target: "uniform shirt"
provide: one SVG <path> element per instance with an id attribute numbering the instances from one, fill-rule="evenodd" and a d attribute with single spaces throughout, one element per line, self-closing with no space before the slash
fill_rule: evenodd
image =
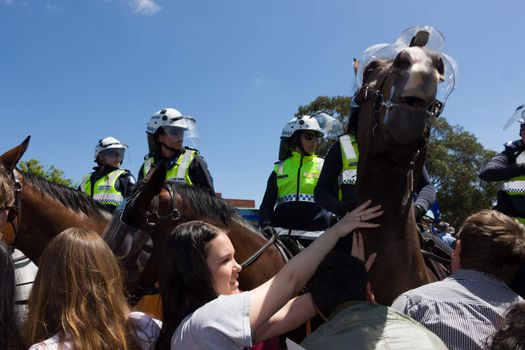
<path id="1" fill-rule="evenodd" d="M 123 169 L 127 171 L 121 175 L 117 180 L 115 184 L 115 189 L 120 192 L 123 196 L 125 198 L 129 197 L 135 188 L 136 182 L 134 177 L 129 170 Z M 114 171 L 120 169 L 107 165 L 97 166 L 93 168 L 94 172 L 90 175 L 91 190 L 93 190 L 93 185 L 100 179 L 110 173 Z M 104 207 L 106 207 L 109 211 L 113 212 L 116 207 L 112 205 L 108 205 Z M 83 191 L 83 190 L 79 185 L 78 190 Z M 92 196 L 92 193 L 86 193 L 90 196 Z"/>
<path id="2" fill-rule="evenodd" d="M 315 191 L 315 201 L 320 204 L 323 208 L 341 217 L 355 208 L 356 204 L 355 191 L 355 185 L 345 184 L 339 186 L 338 179 L 343 167 L 340 143 L 336 141 L 330 148 L 326 156 L 322 171 L 319 178 Z M 414 204 L 423 208 L 425 213 L 436 199 L 436 193 L 425 166 L 423 169 L 415 191 L 417 195 Z M 339 200 L 338 195 L 339 188 L 341 188 L 342 194 L 342 201 Z"/>
<path id="3" fill-rule="evenodd" d="M 215 196 L 215 193 L 213 183 L 213 179 L 209 171 L 206 163 L 202 156 L 196 154 L 191 162 L 190 162 L 188 170 L 188 174 L 194 186 L 198 187 L 207 191 L 213 196 Z M 183 150 L 176 154 L 169 159 L 165 159 L 155 154 L 154 156 L 156 162 L 163 160 L 167 161 L 168 169 L 172 167 L 178 158 L 185 150 Z M 144 164 L 143 163 L 139 171 L 139 175 L 138 180 L 139 182 L 143 181 L 144 174 L 143 173 Z"/>
<path id="4" fill-rule="evenodd" d="M 525 165 L 516 163 L 517 157 L 522 154 L 524 147 L 520 139 L 506 144 L 504 151 L 494 157 L 484 166 L 479 175 L 480 179 L 490 182 L 501 181 L 507 181 L 511 179 L 525 174 Z M 525 196 L 510 196 L 502 190 L 498 192 L 496 209 L 509 216 L 525 218 Z"/>
<path id="5" fill-rule="evenodd" d="M 428 284 L 401 294 L 393 303 L 392 307 L 397 309 L 418 321 L 441 338 L 450 349 L 482 349 L 485 341 L 501 324 L 506 310 L 517 302 L 523 302 L 522 298 L 515 293 L 503 282 L 487 274 L 472 269 L 459 269 L 449 277 L 441 281 Z"/>
<path id="6" fill-rule="evenodd" d="M 323 209 L 316 203 L 312 201 L 293 201 L 281 203 L 276 206 L 279 191 L 277 183 L 277 175 L 274 169 L 269 176 L 264 196 L 259 209 L 259 214 L 261 218 L 262 226 L 269 225 L 290 229 L 309 231 L 323 231 L 329 227 L 331 213 Z M 311 156 L 302 156 L 297 152 L 293 152 L 294 156 L 313 161 Z"/>

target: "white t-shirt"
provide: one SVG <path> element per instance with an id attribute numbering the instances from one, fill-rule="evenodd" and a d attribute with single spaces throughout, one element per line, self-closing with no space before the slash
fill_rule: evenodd
<path id="1" fill-rule="evenodd" d="M 233 350 L 243 349 L 252 345 L 250 321 L 249 320 L 250 303 L 249 292 L 236 294 L 221 296 L 206 304 L 198 309 L 193 313 L 186 317 L 176 329 L 171 339 L 171 349 L 189 349 L 196 350 L 201 349 L 206 350 L 210 349 Z"/>
<path id="2" fill-rule="evenodd" d="M 159 335 L 162 324 L 162 322 L 147 315 L 141 312 L 131 312 L 129 316 L 137 325 L 137 337 L 143 350 L 153 350 L 157 339 Z M 32 345 L 29 350 L 59 350 L 59 336 L 56 335 L 42 342 Z M 63 348 L 65 350 L 71 350 L 71 343 L 65 342 Z"/>

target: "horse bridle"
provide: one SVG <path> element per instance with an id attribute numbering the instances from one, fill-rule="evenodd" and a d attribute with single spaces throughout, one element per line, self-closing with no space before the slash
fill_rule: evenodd
<path id="1" fill-rule="evenodd" d="M 8 214 L 7 222 L 12 226 L 14 235 L 13 242 L 9 245 L 16 246 L 16 240 L 18 236 L 18 227 L 17 223 L 18 215 L 21 211 L 19 194 L 22 190 L 23 187 L 21 183 L 18 179 L 15 173 L 15 169 L 11 173 L 11 180 L 13 181 L 14 185 L 13 191 L 14 195 L 14 202 L 10 205 L 5 206 L 0 209 L 0 211 L 7 210 Z"/>
<path id="2" fill-rule="evenodd" d="M 180 220 L 181 216 L 180 211 L 176 207 L 176 182 L 167 182 L 164 187 L 166 188 L 170 196 L 172 205 L 171 206 L 172 210 L 167 215 L 159 215 L 159 208 L 160 196 L 158 195 L 152 198 L 152 207 L 151 211 L 145 209 L 144 213 L 148 226 L 153 227 L 163 221 L 169 220 L 176 222 Z M 243 269 L 253 264 L 271 245 L 276 243 L 276 236 L 272 235 L 262 247 L 240 264 Z"/>
<path id="3" fill-rule="evenodd" d="M 385 72 L 376 88 L 371 88 L 369 83 L 365 84 L 357 91 L 352 99 L 352 105 L 355 110 L 354 113 L 358 114 L 359 105 L 361 98 L 365 101 L 372 100 L 372 122 L 370 130 L 371 137 L 375 137 L 375 130 L 379 124 L 379 116 L 383 109 L 387 110 L 384 119 L 388 118 L 388 114 L 391 109 L 401 105 L 400 103 L 392 102 L 394 91 L 394 85 L 392 84 L 388 92 L 388 100 L 385 101 L 383 90 L 388 78 L 394 70 L 392 63 Z M 411 194 L 413 191 L 413 174 L 415 166 L 420 154 L 426 143 L 426 138 L 421 140 L 416 152 L 408 164 L 407 181 L 411 189 L 407 192 L 402 201 L 402 206 L 405 207 L 409 202 Z M 436 98 L 428 107 L 412 107 L 422 111 L 427 119 L 439 117 L 444 107 L 443 103 Z"/>

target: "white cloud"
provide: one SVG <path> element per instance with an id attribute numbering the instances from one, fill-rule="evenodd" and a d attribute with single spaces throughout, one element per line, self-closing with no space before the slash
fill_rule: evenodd
<path id="1" fill-rule="evenodd" d="M 61 6 L 47 3 L 47 4 L 44 5 L 44 9 L 47 11 L 57 11 L 62 10 L 62 8 Z"/>
<path id="2" fill-rule="evenodd" d="M 10 5 L 14 2 L 11 0 L 4 0 L 4 4 L 6 5 Z"/>
<path id="3" fill-rule="evenodd" d="M 262 78 L 256 77 L 252 79 L 253 83 L 258 84 L 262 84 L 263 80 Z"/>
<path id="4" fill-rule="evenodd" d="M 157 13 L 157 12 L 161 10 L 161 8 L 155 1 L 157 0 L 129 0 L 129 3 L 135 13 L 143 15 L 153 15 Z"/>

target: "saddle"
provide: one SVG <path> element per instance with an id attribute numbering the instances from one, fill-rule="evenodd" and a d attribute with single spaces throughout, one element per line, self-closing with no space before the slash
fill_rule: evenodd
<path id="1" fill-rule="evenodd" d="M 425 226 L 419 224 L 418 229 L 420 236 L 421 250 L 425 263 L 439 280 L 446 278 L 451 272 L 451 256 L 453 249 L 445 243 Z"/>

